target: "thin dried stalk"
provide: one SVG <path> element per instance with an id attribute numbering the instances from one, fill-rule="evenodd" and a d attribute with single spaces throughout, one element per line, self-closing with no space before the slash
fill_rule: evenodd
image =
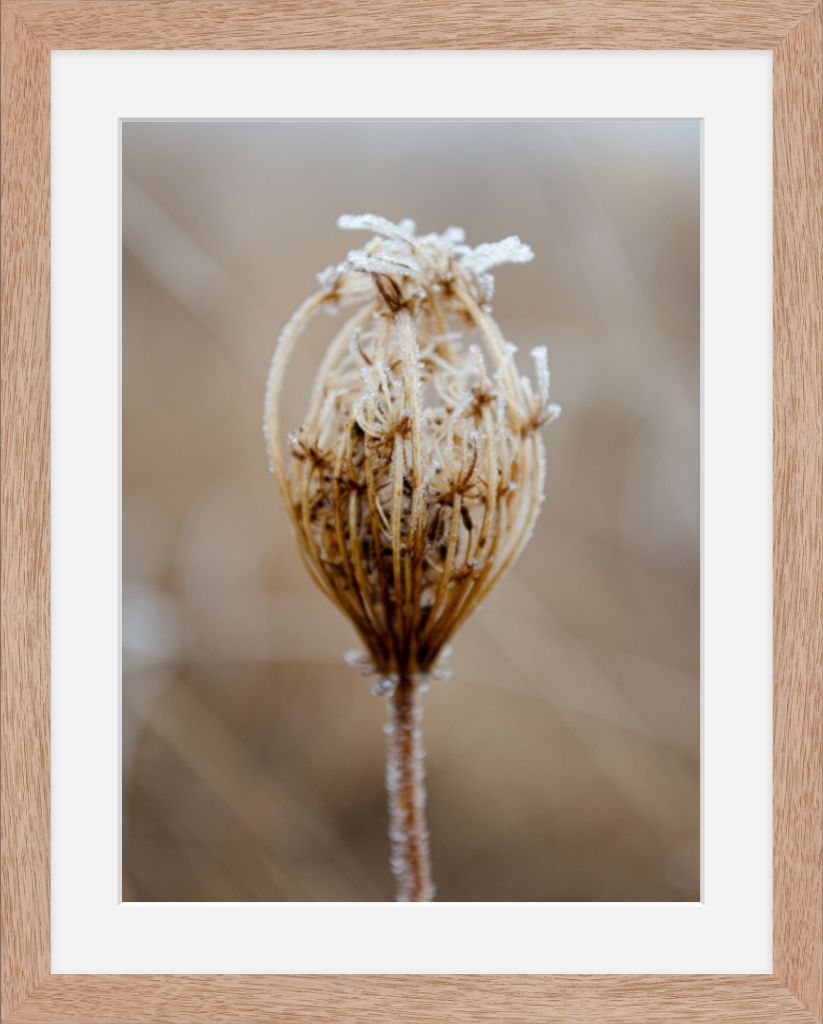
<path id="1" fill-rule="evenodd" d="M 380 678 L 376 691 L 392 696 L 394 712 L 389 777 L 399 779 L 397 796 L 389 789 L 393 832 L 406 838 L 393 841 L 399 899 L 431 899 L 421 762 L 416 755 L 416 717 L 420 683 L 443 672 L 441 662 L 450 638 L 517 558 L 530 537 L 542 500 L 546 461 L 538 429 L 559 413 L 549 401 L 549 377 L 545 348 L 534 349 L 535 383 L 518 373 L 513 352 L 490 313 L 493 280 L 488 272 L 496 264 L 531 260 L 532 251 L 515 237 L 469 249 L 461 231 L 452 227 L 441 235 L 415 236 L 413 222 L 393 223 L 371 215 L 340 217 L 340 227 L 374 232 L 371 242 L 319 276 L 321 289 L 302 304 L 281 335 L 270 372 L 264 423 L 269 456 L 292 519 L 300 551 L 315 582 L 352 622 L 366 649 L 350 660 Z M 279 429 L 279 397 L 288 360 L 306 325 L 319 309 L 355 304 L 362 304 L 330 342 L 317 374 L 303 426 L 289 434 L 288 459 L 283 458 Z M 396 824 L 405 813 L 410 828 Z"/>
<path id="2" fill-rule="evenodd" d="M 422 717 L 421 686 L 412 679 L 405 678 L 400 680 L 389 700 L 390 718 L 386 731 L 388 736 L 386 771 L 386 783 L 389 806 L 389 834 L 391 845 L 391 866 L 395 877 L 397 901 L 430 901 L 434 895 L 429 852 L 429 839 L 425 814 L 424 758 L 421 727 Z"/>

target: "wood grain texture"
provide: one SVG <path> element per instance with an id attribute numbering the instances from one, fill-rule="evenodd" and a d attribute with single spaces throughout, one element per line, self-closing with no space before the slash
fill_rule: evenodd
<path id="1" fill-rule="evenodd" d="M 242 0 L 2 0 L 2 569 L 1 832 L 2 1021 L 31 1022 L 347 1021 L 644 1022 L 786 1022 L 820 1020 L 823 1015 L 823 567 L 823 360 L 822 172 L 823 25 L 819 0 L 682 0 L 669 4 L 647 0 L 557 0 L 552 4 L 530 1 L 395 4 Z M 441 977 L 49 976 L 49 606 L 48 103 L 50 48 L 200 48 L 773 48 L 775 52 L 775 835 L 775 977 L 551 976 Z"/>
<path id="2" fill-rule="evenodd" d="M 774 968 L 776 976 L 810 1008 L 817 1019 L 823 1018 L 823 687 L 823 16 L 819 7 L 777 49 L 774 60 L 775 148 L 774 240 L 775 278 L 774 323 L 774 665 Z"/>
<path id="3" fill-rule="evenodd" d="M 0 650 L 3 656 L 0 671 L 0 842 L 2 846 L 0 922 L 0 1012 L 5 1013 L 37 985 L 49 971 L 49 816 L 50 794 L 49 734 L 50 594 L 49 521 L 49 67 L 42 48 L 12 12 L 2 8 L 2 93 L 0 104 L 2 263 L 2 366 L 0 400 L 2 443 L 2 558 L 0 562 Z"/>
<path id="4" fill-rule="evenodd" d="M 139 0 L 5 0 L 12 3 L 33 32 L 46 46 L 65 49 L 178 48 L 288 49 L 293 48 L 379 49 L 383 48 L 532 49 L 771 48 L 813 9 L 815 0 L 586 0 L 552 0 L 551 4 L 529 0 L 462 0 L 401 0 L 388 5 L 378 0 L 343 3 L 335 0 Z"/>
<path id="5" fill-rule="evenodd" d="M 262 1021 L 287 1021 L 291 1024 L 364 1024 L 416 1022 L 420 1024 L 539 1024 L 604 1024 L 608 1022 L 638 1024 L 808 1024 L 812 1019 L 808 1011 L 770 976 L 372 976 L 131 976 L 55 976 L 14 1016 L 15 1024 L 69 1024 L 100 1020 L 110 1024 L 154 1024 L 158 1021 L 191 1024 L 213 1021 L 228 1024 L 257 1024 Z"/>

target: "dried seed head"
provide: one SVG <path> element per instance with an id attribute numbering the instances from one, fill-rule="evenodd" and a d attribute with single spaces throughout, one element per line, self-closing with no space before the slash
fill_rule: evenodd
<path id="1" fill-rule="evenodd" d="M 542 498 L 546 459 L 538 429 L 556 417 L 560 409 L 549 402 L 549 373 L 545 347 L 533 350 L 535 382 L 517 372 L 513 346 L 506 342 L 488 307 L 494 284 L 488 271 L 501 263 L 529 261 L 533 252 L 516 237 L 470 249 L 460 228 L 417 237 L 411 220 L 395 224 L 374 215 L 342 216 L 339 227 L 373 232 L 371 241 L 319 275 L 320 290 L 305 301 L 283 331 L 271 365 L 264 420 L 267 447 L 307 565 L 316 582 L 354 624 L 368 652 L 352 662 L 378 674 L 386 687 L 401 676 L 442 674 L 443 647 L 465 619 L 515 561 L 531 534 Z M 290 434 L 287 458 L 281 453 L 278 408 L 285 366 L 306 324 L 320 307 L 357 304 L 359 308 L 333 338 L 319 367 L 304 423 Z"/>

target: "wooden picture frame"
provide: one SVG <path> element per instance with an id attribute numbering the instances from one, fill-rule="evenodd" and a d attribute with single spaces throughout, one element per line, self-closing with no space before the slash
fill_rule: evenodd
<path id="1" fill-rule="evenodd" d="M 2 0 L 2 764 L 0 813 L 2 826 L 2 960 L 0 1018 L 3 1022 L 308 1021 L 582 1021 L 796 1022 L 823 1020 L 823 10 L 822 0 L 681 0 L 666 4 L 639 0 L 511 0 L 503 5 L 484 0 L 462 6 L 438 0 L 389 6 L 369 0 L 299 4 L 269 0 Z M 50 62 L 52 49 L 426 49 L 772 49 L 774 64 L 774 975 L 749 976 L 448 976 L 52 975 L 50 971 L 50 777 L 49 332 Z"/>

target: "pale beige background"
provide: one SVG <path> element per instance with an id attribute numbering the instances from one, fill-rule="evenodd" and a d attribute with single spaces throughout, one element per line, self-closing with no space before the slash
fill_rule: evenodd
<path id="1" fill-rule="evenodd" d="M 510 123 L 125 124 L 123 131 L 123 896 L 141 900 L 390 899 L 383 789 L 383 704 L 340 656 L 354 641 L 348 625 L 312 586 L 299 562 L 265 457 L 261 432 L 261 394 L 279 327 L 314 286 L 314 274 L 364 239 L 334 227 L 341 211 L 415 217 L 424 232 L 459 223 L 474 244 L 518 232 L 537 252 L 532 265 L 499 269 L 494 314 L 521 351 L 546 342 L 562 418 L 545 432 L 550 459 L 547 498 L 534 539 L 523 560 L 455 640 L 454 680 L 433 686 L 426 699 L 430 821 L 438 898 L 456 900 L 695 900 L 699 896 L 699 127 L 696 122 Z M 333 322 L 322 318 L 298 358 L 287 416 L 297 422 L 303 392 Z"/>

